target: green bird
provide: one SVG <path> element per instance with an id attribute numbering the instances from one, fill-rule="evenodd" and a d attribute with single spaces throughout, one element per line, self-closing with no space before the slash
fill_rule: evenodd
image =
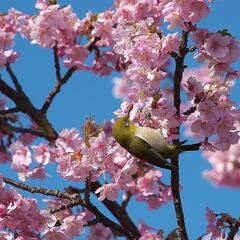
<path id="1" fill-rule="evenodd" d="M 112 134 L 116 141 L 131 154 L 136 157 L 149 163 L 159 167 L 164 168 L 171 170 L 174 168 L 167 160 L 167 159 L 175 157 L 182 152 L 185 151 L 195 150 L 194 148 L 199 149 L 199 145 L 175 145 L 169 144 L 163 136 L 161 132 L 156 129 L 154 129 L 147 127 L 143 127 L 136 125 L 132 124 L 129 118 L 130 109 L 126 116 L 117 119 L 114 124 L 112 130 Z"/>

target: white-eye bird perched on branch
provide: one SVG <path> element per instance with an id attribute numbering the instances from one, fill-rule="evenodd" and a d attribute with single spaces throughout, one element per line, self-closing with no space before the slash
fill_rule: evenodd
<path id="1" fill-rule="evenodd" d="M 176 157 L 180 153 L 184 151 L 198 150 L 201 144 L 183 145 L 173 145 L 168 143 L 159 130 L 147 127 L 143 127 L 136 125 L 132 124 L 129 118 L 130 111 L 131 111 L 133 107 L 131 104 L 128 112 L 125 116 L 118 118 L 114 124 L 112 130 L 112 134 L 116 141 L 124 148 L 130 153 L 134 156 L 149 163 L 159 167 L 164 168 L 171 170 L 174 168 L 166 159 Z"/>

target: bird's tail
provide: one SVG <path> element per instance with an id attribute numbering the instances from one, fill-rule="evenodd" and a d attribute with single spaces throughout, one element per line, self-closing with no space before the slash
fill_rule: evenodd
<path id="1" fill-rule="evenodd" d="M 181 145 L 177 145 L 176 147 L 179 153 L 190 151 L 196 151 L 200 149 L 201 143 L 198 143 L 196 144 Z"/>

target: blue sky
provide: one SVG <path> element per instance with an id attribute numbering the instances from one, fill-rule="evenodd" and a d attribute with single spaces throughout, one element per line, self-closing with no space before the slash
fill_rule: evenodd
<path id="1" fill-rule="evenodd" d="M 113 111 L 119 107 L 120 101 L 113 99 L 112 94 L 112 84 L 111 77 L 103 77 L 101 78 L 90 73 L 77 73 L 68 83 L 57 97 L 49 112 L 49 118 L 57 130 L 64 128 L 80 128 L 84 120 L 88 116 L 93 116 L 97 123 L 102 123 L 105 119 L 109 119 L 113 118 Z M 209 168 L 207 161 L 201 158 L 201 153 L 188 153 L 181 156 L 181 177 L 183 189 L 182 194 L 182 198 L 188 232 L 191 239 L 196 239 L 196 237 L 204 233 L 206 228 L 205 215 L 205 209 L 207 206 L 213 209 L 217 212 L 227 212 L 239 218 L 240 209 L 239 200 L 240 196 L 239 189 L 231 189 L 223 187 L 219 188 L 214 187 L 202 177 L 202 170 Z M 21 56 L 13 67 L 21 82 L 23 87 L 30 97 L 36 106 L 41 106 L 44 100 L 55 83 L 52 52 L 47 49 L 41 49 L 35 45 L 30 45 L 29 41 L 17 38 L 15 49 L 20 50 Z M 200 23 L 201 27 L 208 27 L 211 31 L 215 31 L 226 28 L 239 39 L 240 37 L 239 17 L 240 0 L 215 0 L 212 6 L 212 11 L 208 18 Z M 163 207 L 158 211 L 154 211 L 148 212 L 144 204 L 133 201 L 129 206 L 129 214 L 137 221 L 142 219 L 151 225 L 169 231 L 175 227 L 176 223 L 172 203 Z M 82 18 L 88 10 L 95 12 L 100 12 L 112 6 L 112 1 L 104 0 L 99 1 L 89 0 L 63 0 L 58 2 L 64 5 L 71 4 L 76 13 Z M 35 0 L 22 1 L 16 0 L 0 0 L 0 12 L 4 12 L 13 7 L 30 14 L 36 13 L 34 6 Z M 53 188 L 61 188 L 69 184 L 63 181 L 60 187 L 58 175 L 52 170 L 52 177 L 47 180 L 45 186 Z M 16 177 L 5 165 L 0 171 L 10 177 Z M 236 89 L 232 98 L 237 101 L 239 96 Z M 34 180 L 33 184 L 37 185 L 39 183 Z"/>

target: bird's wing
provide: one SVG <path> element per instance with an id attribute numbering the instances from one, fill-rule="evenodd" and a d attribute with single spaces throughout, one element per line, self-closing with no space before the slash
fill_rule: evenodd
<path id="1" fill-rule="evenodd" d="M 147 142 L 144 140 L 136 136 L 139 140 L 140 141 L 144 142 L 144 146 L 147 147 L 147 156 L 144 160 L 151 164 L 152 164 L 159 167 L 169 169 L 171 170 L 172 168 L 172 166 L 160 152 L 159 152 Z"/>
<path id="2" fill-rule="evenodd" d="M 146 127 L 143 127 L 137 126 L 135 136 L 143 140 L 155 149 L 158 150 L 164 151 L 168 146 L 168 144 L 166 140 L 161 133 L 161 132 L 155 129 L 150 128 Z"/>

